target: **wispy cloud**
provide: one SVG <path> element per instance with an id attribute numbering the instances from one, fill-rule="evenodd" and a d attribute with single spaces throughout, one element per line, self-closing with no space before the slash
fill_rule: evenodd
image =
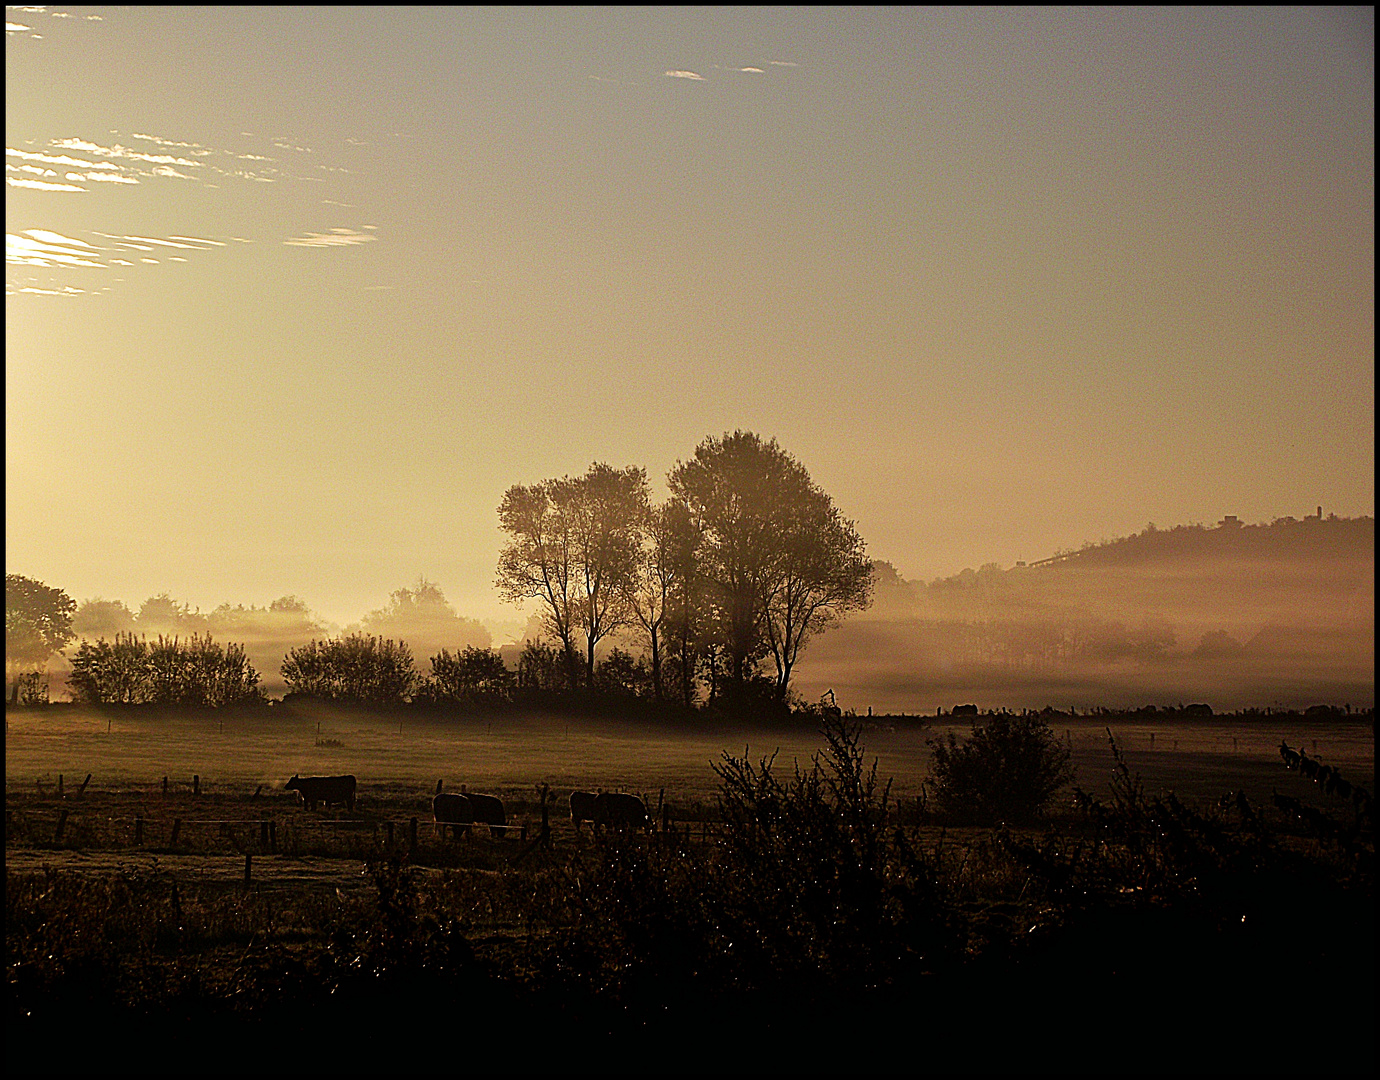
<path id="1" fill-rule="evenodd" d="M 132 185 L 140 182 L 137 178 L 115 173 L 90 172 L 83 175 L 72 173 L 67 173 L 67 179 L 127 184 Z"/>
<path id="2" fill-rule="evenodd" d="M 668 70 L 665 74 L 666 77 L 685 79 L 696 81 L 706 81 L 703 76 L 693 71 L 683 70 Z"/>
<path id="3" fill-rule="evenodd" d="M 80 139 L 70 138 L 55 141 L 52 145 L 62 148 L 83 151 L 102 157 L 131 160 L 156 164 L 177 165 L 193 168 L 201 167 L 202 163 L 175 156 L 162 154 L 149 154 L 128 148 L 118 144 L 108 147 Z"/>
<path id="4" fill-rule="evenodd" d="M 17 178 L 6 176 L 7 185 L 14 187 L 48 191 L 70 191 L 85 192 L 85 188 L 75 185 Z"/>
<path id="5" fill-rule="evenodd" d="M 91 257 L 93 249 L 82 241 L 70 239 L 59 234 L 43 230 L 30 230 L 19 234 L 6 234 L 6 263 L 42 267 L 79 267 L 105 269 L 104 265 Z"/>
<path id="6" fill-rule="evenodd" d="M 119 166 L 109 162 L 97 162 L 69 157 L 24 151 L 12 148 L 6 148 L 6 157 L 16 157 L 22 160 L 43 162 L 49 164 L 79 167 L 83 169 L 102 170 L 118 170 Z"/>
<path id="7" fill-rule="evenodd" d="M 334 228 L 328 233 L 308 233 L 306 236 L 284 240 L 285 244 L 291 246 L 316 247 L 335 247 L 355 245 L 375 241 L 377 237 L 368 233 L 342 228 Z M 373 229 L 375 226 L 363 226 L 367 229 Z"/>
<path id="8" fill-rule="evenodd" d="M 797 62 L 779 61 L 774 60 L 769 62 L 769 66 L 786 67 L 790 67 L 792 68 L 800 66 Z"/>

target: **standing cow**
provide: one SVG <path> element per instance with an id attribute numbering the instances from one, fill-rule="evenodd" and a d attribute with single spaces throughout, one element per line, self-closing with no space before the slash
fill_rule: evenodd
<path id="1" fill-rule="evenodd" d="M 645 803 L 637 796 L 623 793 L 601 792 L 595 799 L 593 819 L 596 831 L 604 826 L 620 830 L 627 827 L 645 829 L 649 827 L 649 818 Z"/>
<path id="2" fill-rule="evenodd" d="M 434 823 L 437 833 L 444 836 L 446 824 L 453 826 L 453 835 L 458 840 L 462 834 L 468 834 L 474 819 L 470 801 L 467 795 L 437 792 L 432 801 Z"/>
<path id="3" fill-rule="evenodd" d="M 595 822 L 595 809 L 598 796 L 595 792 L 579 791 L 573 791 L 570 795 L 570 814 L 573 825 L 577 832 L 584 821 Z"/>
<path id="4" fill-rule="evenodd" d="M 506 824 L 506 817 L 503 803 L 499 798 L 491 795 L 470 793 L 467 796 L 475 824 L 485 824 L 490 826 L 490 836 L 496 835 Z"/>
<path id="5" fill-rule="evenodd" d="M 328 806 L 334 803 L 345 805 L 349 811 L 353 812 L 355 804 L 356 776 L 350 775 L 319 777 L 300 777 L 294 774 L 285 785 L 285 789 L 297 791 L 300 799 L 310 810 L 315 810 L 318 802 Z"/>

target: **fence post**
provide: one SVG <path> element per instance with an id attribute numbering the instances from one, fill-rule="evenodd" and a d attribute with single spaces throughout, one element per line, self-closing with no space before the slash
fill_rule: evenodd
<path id="1" fill-rule="evenodd" d="M 269 835 L 269 825 L 267 819 L 260 822 L 260 843 L 261 849 L 266 849 L 268 845 Z"/>
<path id="2" fill-rule="evenodd" d="M 193 780 L 193 796 L 200 796 L 200 780 L 199 775 L 194 775 Z"/>
<path id="3" fill-rule="evenodd" d="M 410 819 L 409 846 L 409 852 L 410 856 L 415 856 L 417 848 L 417 826 L 418 820 L 415 816 Z"/>
<path id="4" fill-rule="evenodd" d="M 81 797 L 90 781 L 92 774 L 88 773 L 80 786 L 76 797 Z"/>
<path id="5" fill-rule="evenodd" d="M 270 848 L 275 854 L 277 851 L 276 826 L 276 821 L 269 821 L 269 828 Z"/>
<path id="6" fill-rule="evenodd" d="M 135 823 L 135 847 L 142 846 L 143 840 L 143 820 L 142 816 L 136 816 Z"/>
<path id="7" fill-rule="evenodd" d="M 59 774 L 57 785 L 57 793 L 59 798 L 64 797 L 63 786 L 63 774 Z"/>
<path id="8" fill-rule="evenodd" d="M 60 811 L 60 817 L 57 825 L 54 839 L 54 843 L 58 843 L 61 841 L 66 822 L 68 817 L 69 811 L 65 808 Z"/>
<path id="9" fill-rule="evenodd" d="M 174 820 L 174 822 L 169 846 L 174 848 L 177 844 L 179 835 L 182 824 L 182 819 L 178 818 Z"/>
<path id="10" fill-rule="evenodd" d="M 541 787 L 541 846 L 548 849 L 552 846 L 549 819 L 549 787 L 544 782 Z"/>

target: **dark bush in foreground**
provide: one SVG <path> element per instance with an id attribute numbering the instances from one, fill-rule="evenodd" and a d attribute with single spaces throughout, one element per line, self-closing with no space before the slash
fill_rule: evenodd
<path id="1" fill-rule="evenodd" d="M 1060 742 L 1045 722 L 1035 715 L 1017 716 L 1001 713 L 990 716 L 985 723 L 975 724 L 971 735 L 961 743 L 951 731 L 946 740 L 929 740 L 933 758 L 932 788 L 939 811 L 953 818 L 977 824 L 1025 824 L 1036 819 L 1061 787 L 1073 779 L 1070 750 Z"/>
<path id="2" fill-rule="evenodd" d="M 859 728 L 836 719 L 825 725 L 826 750 L 814 756 L 810 768 L 781 777 L 771 757 L 757 763 L 727 754 L 714 767 L 720 778 L 721 833 L 716 845 L 687 851 L 618 837 L 610 841 L 581 889 L 579 931 L 570 944 L 579 952 L 623 957 L 614 972 L 600 971 L 601 991 L 636 1001 L 651 990 L 689 995 L 763 993 L 777 1005 L 830 1001 L 839 994 L 887 986 L 947 964 L 961 949 L 932 864 L 892 821 L 888 785 L 877 785 L 875 767 L 865 768 Z"/>

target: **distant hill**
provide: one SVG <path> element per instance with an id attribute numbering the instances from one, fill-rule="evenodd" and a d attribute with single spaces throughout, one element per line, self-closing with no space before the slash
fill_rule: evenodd
<path id="1" fill-rule="evenodd" d="M 1374 518 L 1311 517 L 1251 525 L 1228 519 L 1211 528 L 1193 525 L 1154 529 L 1004 570 L 995 563 L 927 583 L 906 581 L 887 563 L 880 563 L 874 607 L 812 643 L 798 670 L 799 689 L 808 698 L 817 686 L 886 710 L 947 708 L 956 694 L 995 706 L 1034 707 L 1058 703 L 1130 705 L 1169 703 L 1183 696 L 1228 708 L 1320 702 L 1374 704 Z"/>

